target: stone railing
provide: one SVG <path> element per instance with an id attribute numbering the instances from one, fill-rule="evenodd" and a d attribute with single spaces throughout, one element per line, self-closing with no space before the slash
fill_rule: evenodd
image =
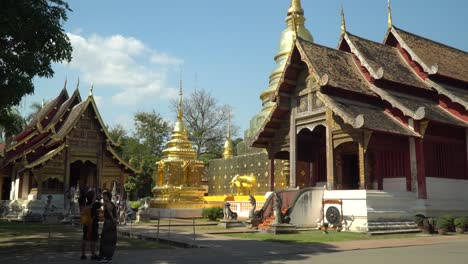
<path id="1" fill-rule="evenodd" d="M 250 208 L 252 207 L 250 203 L 251 202 L 243 202 L 229 201 L 231 210 L 237 213 L 239 219 L 248 219 L 249 215 Z M 256 206 L 256 210 L 258 210 L 262 208 L 264 204 L 264 202 L 257 202 Z"/>

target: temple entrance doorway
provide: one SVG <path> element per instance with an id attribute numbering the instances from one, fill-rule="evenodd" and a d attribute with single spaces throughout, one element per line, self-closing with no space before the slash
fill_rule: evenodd
<path id="1" fill-rule="evenodd" d="M 5 177 L 4 179 L 3 177 L 3 182 L 1 192 L 1 200 L 8 200 L 10 199 L 11 185 L 11 177 Z"/>
<path id="2" fill-rule="evenodd" d="M 75 186 L 79 183 L 80 189 L 84 189 L 93 188 L 97 190 L 97 165 L 88 160 L 84 162 L 80 160 L 70 163 L 70 179 L 69 186 Z"/>
<path id="3" fill-rule="evenodd" d="M 302 188 L 326 184 L 326 133 L 326 129 L 324 125 L 319 125 L 310 130 L 309 128 L 305 128 L 300 131 L 297 137 L 297 159 L 296 178 L 297 186 Z"/>
<path id="4" fill-rule="evenodd" d="M 348 190 L 354 190 L 359 189 L 360 178 L 359 175 L 359 167 L 358 144 L 355 142 L 348 142 L 340 145 L 336 148 L 336 153 L 335 155 L 336 159 L 337 175 L 337 189 Z"/>

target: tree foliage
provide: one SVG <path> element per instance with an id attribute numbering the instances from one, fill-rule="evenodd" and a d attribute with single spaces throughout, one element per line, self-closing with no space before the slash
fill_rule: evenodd
<path id="1" fill-rule="evenodd" d="M 7 115 L 13 106 L 18 105 L 24 95 L 34 93 L 34 88 L 32 80 L 35 76 L 51 78 L 54 73 L 51 63 L 71 60 L 72 46 L 63 28 L 63 24 L 67 19 L 67 12 L 71 10 L 66 2 L 61 0 L 1 0 L 0 5 L 0 116 Z M 0 120 L 1 123 L 9 120 Z"/>
<path id="2" fill-rule="evenodd" d="M 223 146 L 226 139 L 228 120 L 228 116 L 231 112 L 231 107 L 228 105 L 222 105 L 210 93 L 205 90 L 197 90 L 194 91 L 183 99 L 183 104 L 184 120 L 189 133 L 189 139 L 193 142 L 196 149 L 198 157 L 202 160 L 208 159 L 219 158 L 222 156 Z M 176 114 L 178 109 L 178 101 L 172 101 L 171 108 Z M 238 128 L 232 125 L 231 130 L 232 135 L 236 135 Z"/>
<path id="3" fill-rule="evenodd" d="M 143 172 L 137 177 L 133 177 L 128 181 L 135 185 L 135 189 L 136 193 L 139 197 L 143 197 L 151 195 L 151 191 L 156 161 L 161 160 L 161 154 L 169 137 L 170 131 L 169 123 L 162 118 L 157 112 L 153 111 L 151 112 L 137 112 L 134 116 L 135 131 L 131 133 L 121 125 L 115 125 L 108 130 L 111 135 L 116 141 L 120 136 L 122 144 L 119 153 L 127 160 L 132 160 L 131 164 L 136 167 L 140 166 L 139 162 L 143 162 Z"/>

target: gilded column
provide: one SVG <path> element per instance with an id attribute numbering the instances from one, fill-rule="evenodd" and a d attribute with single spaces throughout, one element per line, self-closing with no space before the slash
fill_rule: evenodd
<path id="1" fill-rule="evenodd" d="M 360 179 L 359 188 L 362 189 L 366 189 L 366 163 L 365 161 L 366 157 L 366 153 L 364 147 L 362 143 L 359 143 L 359 181 Z"/>
<path id="2" fill-rule="evenodd" d="M 296 154 L 297 148 L 297 141 L 295 113 L 295 100 L 292 100 L 291 112 L 290 129 L 289 135 L 290 137 L 290 150 L 289 154 L 290 160 L 290 174 L 289 187 L 292 188 L 296 188 L 296 164 L 297 152 Z"/>

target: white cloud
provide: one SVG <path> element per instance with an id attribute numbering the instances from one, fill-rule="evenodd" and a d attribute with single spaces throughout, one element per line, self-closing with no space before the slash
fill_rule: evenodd
<path id="1" fill-rule="evenodd" d="M 171 57 L 170 55 L 163 53 L 154 53 L 152 57 L 151 58 L 151 62 L 156 63 L 154 64 L 173 65 L 175 66 L 183 64 L 183 61 L 177 58 Z"/>
<path id="2" fill-rule="evenodd" d="M 88 82 L 94 82 L 95 86 L 107 86 L 118 89 L 112 97 L 112 102 L 117 104 L 134 105 L 142 101 L 152 99 L 156 97 L 171 98 L 175 95 L 175 88 L 170 88 L 167 82 L 167 72 L 175 66 L 183 63 L 183 60 L 169 55 L 165 53 L 160 53 L 148 47 L 142 42 L 136 38 L 119 35 L 115 35 L 108 37 L 103 37 L 95 34 L 87 38 L 78 34 L 68 33 L 70 39 L 73 47 L 73 60 L 67 65 L 71 68 L 79 71 L 83 79 Z"/>
<path id="3" fill-rule="evenodd" d="M 121 125 L 128 130 L 132 131 L 133 129 L 133 118 L 131 115 L 127 114 L 124 114 L 116 116 L 114 120 L 114 124 L 119 124 Z"/>

